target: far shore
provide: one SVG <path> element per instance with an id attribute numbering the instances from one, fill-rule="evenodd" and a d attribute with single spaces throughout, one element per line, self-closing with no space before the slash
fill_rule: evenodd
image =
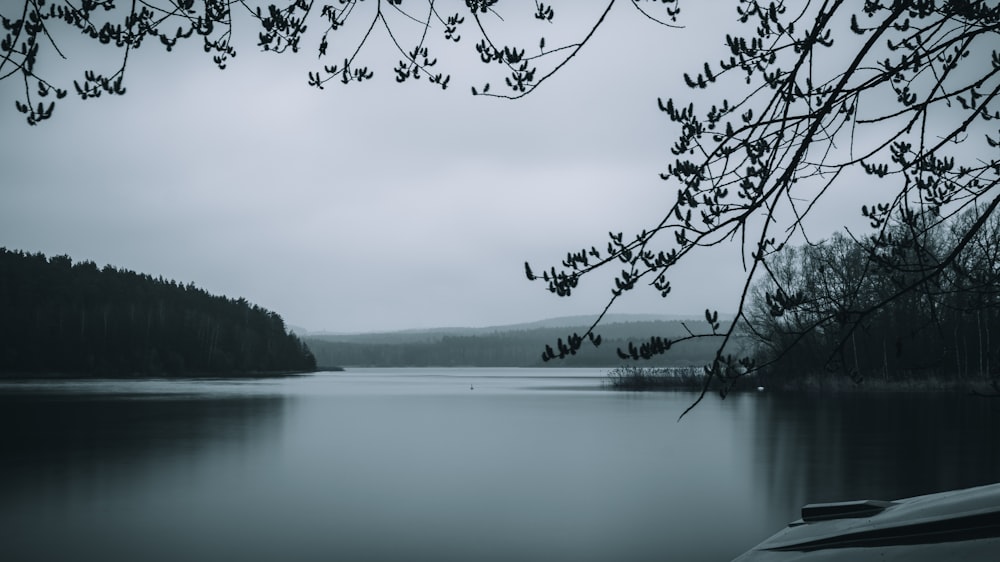
<path id="1" fill-rule="evenodd" d="M 0 380 L 54 380 L 77 379 L 176 379 L 180 380 L 201 379 L 258 379 L 303 376 L 312 374 L 316 372 L 343 370 L 337 367 L 325 367 L 310 371 L 258 371 L 239 373 L 179 373 L 175 374 L 159 373 L 105 374 L 97 373 L 51 372 L 40 373 L 34 372 L 0 372 Z"/>
<path id="2" fill-rule="evenodd" d="M 737 380 L 729 391 L 734 392 L 791 392 L 831 393 L 876 392 L 939 392 L 968 393 L 1000 397 L 1000 379 L 961 378 L 936 375 L 924 375 L 892 380 L 880 378 L 870 378 L 856 381 L 843 374 L 835 373 L 815 373 L 786 377 L 770 374 L 748 375 Z M 631 391 L 701 391 L 705 382 L 703 370 L 698 368 L 683 368 L 679 369 L 638 367 L 623 367 L 609 370 L 607 386 L 613 389 Z"/>

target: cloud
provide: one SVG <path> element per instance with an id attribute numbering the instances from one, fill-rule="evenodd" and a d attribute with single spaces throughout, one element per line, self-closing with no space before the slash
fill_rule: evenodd
<path id="1" fill-rule="evenodd" d="M 25 250 L 62 253 L 194 283 L 216 293 L 244 297 L 281 313 L 289 323 L 312 329 L 362 330 L 444 325 L 481 325 L 599 311 L 610 294 L 608 282 L 588 282 L 577 299 L 558 299 L 523 278 L 522 263 L 557 264 L 569 249 L 605 244 L 608 230 L 635 231 L 658 220 L 674 193 L 657 175 L 667 163 L 670 130 L 655 101 L 677 85 L 678 71 L 692 63 L 682 54 L 697 51 L 677 40 L 690 32 L 661 29 L 629 10 L 615 13 L 577 58 L 531 96 L 515 102 L 470 97 L 464 79 L 483 70 L 476 60 L 457 63 L 453 86 L 444 92 L 421 84 L 394 84 L 384 38 L 362 52 L 378 73 L 375 82 L 317 91 L 305 85 L 305 72 L 318 64 L 311 54 L 275 57 L 253 53 L 252 38 L 224 72 L 216 70 L 202 52 L 164 54 L 153 48 L 132 54 L 123 99 L 64 100 L 52 121 L 30 129 L 11 111 L 0 112 L 3 140 L 5 187 L 0 194 L 0 244 Z M 696 297 L 670 306 L 694 307 L 725 281 L 692 275 L 677 282 Z M 657 298 L 633 297 L 632 311 L 664 306 Z"/>

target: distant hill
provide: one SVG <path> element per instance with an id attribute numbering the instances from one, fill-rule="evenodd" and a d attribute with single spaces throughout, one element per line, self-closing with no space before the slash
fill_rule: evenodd
<path id="1" fill-rule="evenodd" d="M 68 256 L 47 256 L 0 249 L 0 373 L 35 374 L 82 374 L 106 376 L 213 374 L 244 374 L 315 370 L 315 360 L 308 348 L 293 334 L 289 334 L 280 315 L 242 300 L 212 295 L 190 284 L 186 285 L 110 266 L 99 269 L 93 261 L 75 262 Z"/>
<path id="2" fill-rule="evenodd" d="M 310 340 L 392 343 L 434 341 L 446 336 L 468 336 L 549 328 L 585 330 L 596 317 L 587 315 L 571 316 L 557 317 L 528 322 L 480 327 L 446 327 L 409 329 L 385 331 L 339 333 L 341 332 L 312 332 L 296 329 L 296 333 L 307 336 Z M 703 319 L 697 315 L 619 314 L 609 314 L 602 320 L 601 327 L 611 324 L 642 322 L 667 322 L 678 321 L 697 322 Z M 729 319 L 724 317 L 720 313 L 720 319 Z"/>
<path id="3" fill-rule="evenodd" d="M 564 339 L 571 333 L 583 333 L 592 321 L 591 317 L 565 317 L 520 324 L 478 328 L 445 328 L 362 334 L 311 334 L 303 338 L 314 354 L 319 365 L 400 367 L 441 366 L 523 367 L 536 366 L 617 366 L 628 363 L 619 359 L 615 348 L 626 348 L 630 341 L 640 343 L 652 336 L 678 339 L 688 334 L 685 324 L 695 331 L 704 329 L 704 319 L 679 319 L 675 316 L 641 315 L 608 315 L 599 327 L 603 342 L 597 349 L 588 343 L 575 355 L 562 360 L 543 362 L 541 356 L 546 345 L 555 346 L 559 337 Z M 666 354 L 645 363 L 654 366 L 677 366 L 700 365 L 711 361 L 720 341 L 717 337 L 679 343 Z"/>

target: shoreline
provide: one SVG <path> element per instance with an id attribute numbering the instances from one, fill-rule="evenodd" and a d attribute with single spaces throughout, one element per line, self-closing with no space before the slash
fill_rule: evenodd
<path id="1" fill-rule="evenodd" d="M 184 373 L 174 374 L 152 373 L 112 374 L 78 373 L 66 372 L 31 373 L 21 372 L 0 372 L 0 381 L 33 380 L 84 380 L 88 379 L 115 380 L 151 379 L 168 380 L 215 379 L 229 379 L 233 380 L 275 378 L 302 376 L 336 369 L 330 368 L 318 369 L 309 371 L 292 370 L 258 371 L 239 373 Z"/>
<path id="2" fill-rule="evenodd" d="M 825 373 L 783 377 L 776 375 L 749 375 L 737 380 L 728 392 L 818 393 L 841 394 L 893 392 L 938 392 L 978 394 L 987 397 L 1000 396 L 1000 379 L 967 379 L 943 377 L 936 375 L 918 376 L 895 380 L 867 379 L 857 382 L 845 375 L 834 373 Z M 704 385 L 704 375 L 702 369 L 671 369 L 640 367 L 625 367 L 609 371 L 606 383 L 607 388 L 625 391 L 701 391 Z"/>

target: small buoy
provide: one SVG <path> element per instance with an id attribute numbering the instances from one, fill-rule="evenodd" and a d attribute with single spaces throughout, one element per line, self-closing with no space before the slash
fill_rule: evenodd
<path id="1" fill-rule="evenodd" d="M 473 385 L 470 385 L 470 390 L 474 390 L 474 389 Z"/>

